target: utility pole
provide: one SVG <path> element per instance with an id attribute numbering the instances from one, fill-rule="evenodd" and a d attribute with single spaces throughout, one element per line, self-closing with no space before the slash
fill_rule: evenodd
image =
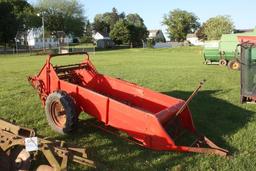
<path id="1" fill-rule="evenodd" d="M 44 17 L 44 13 L 42 12 L 43 13 L 38 13 L 37 16 L 40 16 L 42 19 L 42 24 L 43 38 L 43 50 L 45 53 L 45 26 Z"/>
<path id="2" fill-rule="evenodd" d="M 43 36 L 43 50 L 45 53 L 45 29 L 44 20 L 44 16 L 42 12 L 42 22 Z"/>

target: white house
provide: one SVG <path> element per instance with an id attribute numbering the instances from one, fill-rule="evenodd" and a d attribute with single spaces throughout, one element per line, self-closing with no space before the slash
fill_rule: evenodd
<path id="1" fill-rule="evenodd" d="M 97 40 L 104 39 L 109 39 L 111 38 L 101 33 L 97 32 L 92 35 L 93 39 L 97 41 Z"/>
<path id="2" fill-rule="evenodd" d="M 162 31 L 163 30 L 149 30 L 148 29 L 149 33 L 148 39 L 153 39 L 157 42 L 166 42 L 166 40 Z"/>
<path id="3" fill-rule="evenodd" d="M 97 32 L 92 35 L 92 36 L 97 47 L 100 48 L 110 48 L 115 46 L 115 45 L 112 39 L 107 35 L 102 33 Z"/>
<path id="4" fill-rule="evenodd" d="M 197 38 L 196 34 L 187 34 L 186 39 L 188 41 L 193 45 L 197 46 L 201 46 L 204 45 L 204 42 L 200 41 L 198 37 Z"/>
<path id="5" fill-rule="evenodd" d="M 73 42 L 73 38 L 70 36 L 66 36 L 59 39 L 55 38 L 56 37 L 51 37 L 45 38 L 44 44 L 43 45 L 43 40 L 42 35 L 43 33 L 41 28 L 34 28 L 30 30 L 29 29 L 27 37 L 28 45 L 28 46 L 33 49 L 39 49 L 44 48 L 42 47 L 49 48 L 58 47 L 61 41 L 61 44 L 68 44 Z"/>
<path id="6" fill-rule="evenodd" d="M 211 40 L 209 41 L 205 41 L 204 46 L 205 48 L 210 49 L 218 49 L 219 48 L 220 40 Z"/>

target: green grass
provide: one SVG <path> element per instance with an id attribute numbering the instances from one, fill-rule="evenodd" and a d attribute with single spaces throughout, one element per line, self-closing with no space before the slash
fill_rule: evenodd
<path id="1" fill-rule="evenodd" d="M 256 109 L 256 105 L 248 104 L 240 104 L 240 99 L 239 72 L 235 71 L 231 71 L 226 68 L 214 65 L 210 66 L 203 65 L 203 63 L 199 48 L 191 47 L 187 48 L 163 49 L 137 49 L 119 50 L 103 52 L 98 52 L 90 58 L 96 66 L 99 72 L 113 76 L 122 78 L 138 84 L 166 94 L 184 99 L 188 97 L 202 79 L 208 79 L 204 87 L 189 105 L 193 115 L 193 119 L 198 131 L 203 133 L 217 144 L 231 151 L 231 156 L 227 158 L 212 155 L 196 154 L 188 154 L 172 152 L 158 152 L 143 148 L 101 131 L 94 128 L 86 127 L 80 128 L 77 134 L 70 137 L 62 136 L 55 133 L 49 128 L 44 114 L 44 110 L 41 105 L 37 94 L 27 82 L 26 76 L 38 73 L 45 61 L 45 56 L 13 55 L 15 56 L 0 56 L 0 116 L 7 119 L 15 119 L 17 123 L 24 126 L 37 129 L 38 134 L 55 138 L 65 140 L 69 143 L 87 147 L 90 158 L 105 165 L 105 170 L 221 170 L 255 170 L 256 164 L 256 152 L 255 148 L 256 140 L 256 117 L 255 113 Z M 63 63 L 76 63 L 81 57 L 73 58 L 56 58 L 54 62 Z M 82 170 L 91 169 L 79 165 L 73 164 L 70 170 Z"/>
<path id="2" fill-rule="evenodd" d="M 78 44 L 72 45 L 72 44 L 68 46 L 65 47 L 69 48 L 67 47 L 80 48 L 96 48 L 94 47 L 96 46 L 91 43 L 81 43 L 83 44 Z"/>

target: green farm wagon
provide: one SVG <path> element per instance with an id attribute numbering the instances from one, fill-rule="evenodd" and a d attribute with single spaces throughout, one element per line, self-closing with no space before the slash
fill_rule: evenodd
<path id="1" fill-rule="evenodd" d="M 240 69 L 240 62 L 239 58 L 240 54 L 240 48 L 236 48 L 239 44 L 238 36 L 256 36 L 256 29 L 252 32 L 233 34 L 223 34 L 220 41 L 210 41 L 205 43 L 205 46 L 203 51 L 203 55 L 205 62 L 205 64 L 218 64 L 222 66 L 228 66 L 228 68 L 236 70 Z"/>

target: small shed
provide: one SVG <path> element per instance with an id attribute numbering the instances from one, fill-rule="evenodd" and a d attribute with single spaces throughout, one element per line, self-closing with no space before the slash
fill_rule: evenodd
<path id="1" fill-rule="evenodd" d="M 98 49 L 99 48 L 111 48 L 115 46 L 115 45 L 112 39 L 106 34 L 101 33 L 99 32 L 95 32 L 97 33 L 93 34 L 93 38 L 95 43 Z"/>
<path id="2" fill-rule="evenodd" d="M 110 39 L 102 38 L 104 39 L 100 39 L 96 41 L 96 44 L 97 48 L 111 48 L 115 46 L 114 42 Z"/>

